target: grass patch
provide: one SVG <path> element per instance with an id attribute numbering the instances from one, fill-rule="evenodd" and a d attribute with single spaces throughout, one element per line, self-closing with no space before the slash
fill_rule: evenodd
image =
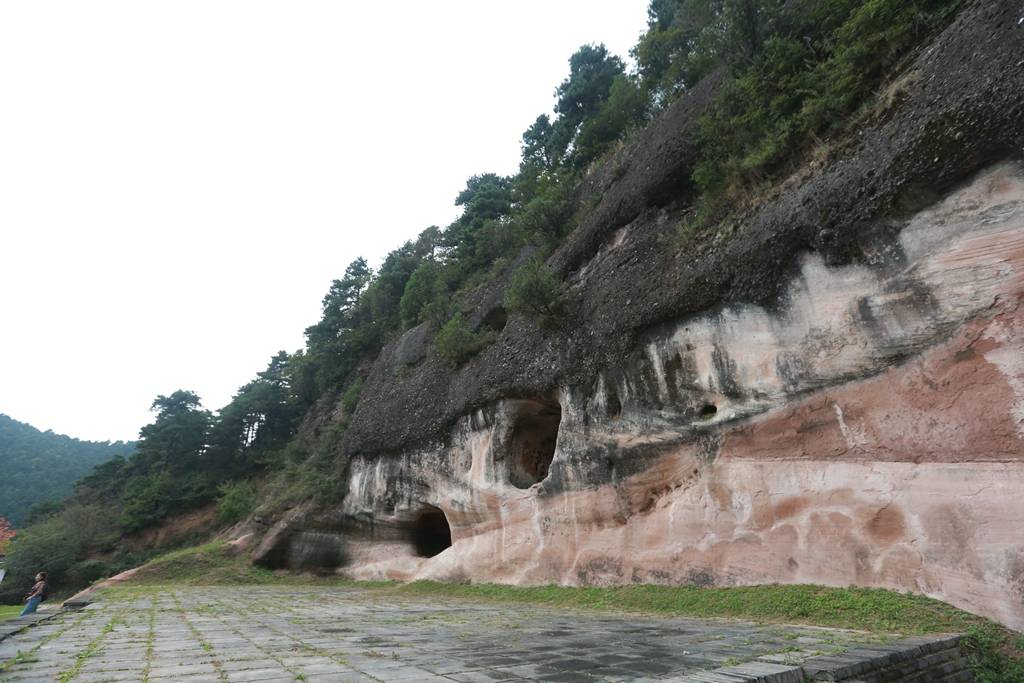
<path id="1" fill-rule="evenodd" d="M 2 605 L 0 608 L 0 622 L 19 616 L 24 607 L 20 605 L 11 605 L 13 606 Z"/>
<path id="2" fill-rule="evenodd" d="M 980 619 L 933 599 L 879 589 L 857 588 L 833 588 L 811 585 L 777 585 L 719 588 L 676 587 L 645 585 L 614 587 L 571 587 L 555 586 L 521 587 L 490 584 L 457 585 L 428 582 L 416 582 L 396 588 L 397 592 L 420 595 L 438 595 L 573 608 L 620 610 L 647 614 L 737 618 L 769 622 L 802 623 L 888 633 L 920 634 L 942 632 L 963 632 Z"/>
<path id="3" fill-rule="evenodd" d="M 86 662 L 98 652 L 107 636 L 110 633 L 121 623 L 120 612 L 107 622 L 103 629 L 87 646 L 83 651 L 78 654 L 70 668 L 60 673 L 58 677 L 59 683 L 68 683 L 78 676 Z"/>
<path id="4" fill-rule="evenodd" d="M 132 579 L 133 584 L 173 583 L 187 585 L 266 584 L 278 582 L 285 577 L 269 570 L 253 566 L 247 558 L 236 553 L 226 542 L 217 541 L 199 546 L 172 551 L 157 557 L 141 567 Z"/>
<path id="5" fill-rule="evenodd" d="M 335 577 L 281 570 L 275 571 L 252 565 L 247 554 L 238 554 L 225 541 L 215 541 L 199 546 L 176 550 L 160 555 L 141 567 L 125 586 L 130 591 L 132 586 L 229 585 L 252 585 L 285 584 L 314 585 L 319 584 L 332 586 L 349 585 L 365 589 L 378 589 L 395 586 L 395 582 L 385 581 L 356 582 Z"/>

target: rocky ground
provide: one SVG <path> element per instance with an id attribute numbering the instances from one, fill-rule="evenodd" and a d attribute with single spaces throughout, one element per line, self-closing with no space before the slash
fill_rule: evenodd
<path id="1" fill-rule="evenodd" d="M 0 641 L 0 680 L 11 683 L 27 681 L 438 681 L 617 681 L 682 680 L 686 674 L 757 661 L 750 666 L 793 665 L 815 656 L 839 654 L 852 648 L 879 647 L 885 637 L 821 628 L 765 625 L 719 620 L 649 618 L 602 613 L 468 602 L 440 603 L 424 596 L 386 596 L 364 588 L 282 587 L 132 588 L 109 591 L 83 611 L 62 613 Z"/>

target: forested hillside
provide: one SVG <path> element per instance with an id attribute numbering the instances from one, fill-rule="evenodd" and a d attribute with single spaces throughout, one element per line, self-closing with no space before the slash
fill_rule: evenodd
<path id="1" fill-rule="evenodd" d="M 122 442 L 97 442 L 83 441 L 49 431 L 43 432 L 29 425 L 0 414 L 0 483 L 0 516 L 9 520 L 14 527 L 24 525 L 34 505 L 36 514 L 42 513 L 47 503 L 58 503 L 72 492 L 74 483 L 97 465 L 118 457 L 127 458 L 134 449 L 134 444 Z"/>
<path id="2" fill-rule="evenodd" d="M 375 270 L 364 257 L 343 265 L 322 302 L 322 318 L 307 328 L 305 349 L 279 354 L 223 408 L 212 413 L 188 390 L 155 399 L 155 422 L 142 430 L 136 454 L 101 466 L 82 481 L 62 509 L 18 535 L 11 550 L 12 573 L 23 580 L 45 567 L 58 584 L 104 573 L 104 567 L 81 565 L 112 551 L 116 538 L 160 525 L 173 515 L 218 500 L 223 525 L 256 511 L 268 519 L 299 503 L 328 504 L 343 495 L 348 453 L 346 441 L 357 429 L 355 417 L 374 362 L 383 347 L 414 329 L 433 363 L 444 363 L 449 374 L 495 343 L 510 316 L 535 320 L 539 335 L 582 323 L 572 318 L 573 303 L 562 273 L 546 260 L 595 207 L 598 192 L 586 184 L 602 174 L 618 180 L 626 171 L 612 162 L 630 136 L 670 109 L 681 96 L 712 80 L 706 112 L 690 141 L 698 157 L 694 172 L 666 191 L 691 194 L 693 210 L 665 232 L 664 248 L 685 258 L 729 232 L 717 230 L 737 208 L 748 206 L 805 163 L 815 143 L 839 144 L 876 105 L 881 86 L 892 80 L 899 63 L 948 22 L 962 3 L 958 0 L 796 0 L 651 0 L 647 29 L 633 50 L 635 70 L 600 44 L 583 45 L 569 60 L 567 77 L 556 87 L 552 113 L 541 113 L 521 135 L 522 161 L 512 177 L 484 172 L 470 177 L 454 199 L 464 212 L 449 226 L 408 226 L 411 239 L 387 255 Z M 391 384 L 400 386 L 424 357 L 417 355 L 388 377 Z M 3 487 L 43 500 L 32 483 L 4 478 Z M 492 316 L 472 317 L 484 295 L 493 298 Z M 4 494 L 0 513 L 23 520 L 11 511 L 10 494 Z"/>

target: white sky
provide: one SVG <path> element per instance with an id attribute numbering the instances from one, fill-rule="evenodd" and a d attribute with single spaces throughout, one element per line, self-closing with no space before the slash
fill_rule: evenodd
<path id="1" fill-rule="evenodd" d="M 147 409 L 157 394 L 192 389 L 217 410 L 278 351 L 302 348 L 304 328 L 319 318 L 321 297 L 353 258 L 363 254 L 376 266 L 383 255 L 431 224 L 446 225 L 458 214 L 452 200 L 473 172 L 513 173 L 518 164 L 520 135 L 539 113 L 552 109 L 554 88 L 568 74 L 568 57 L 584 42 L 602 42 L 624 59 L 645 25 L 647 0 L 445 0 L 438 2 L 253 1 L 91 2 L 0 2 L 0 412 L 42 428 L 94 440 L 133 439 L 151 417 Z"/>

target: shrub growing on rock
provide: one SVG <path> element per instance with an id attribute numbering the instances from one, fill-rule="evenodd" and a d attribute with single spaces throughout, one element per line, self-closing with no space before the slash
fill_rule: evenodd
<path id="1" fill-rule="evenodd" d="M 557 326 L 565 315 L 566 305 L 561 282 L 554 271 L 539 259 L 534 259 L 519 268 L 513 275 L 504 297 L 505 308 L 510 312 L 518 313 L 537 320 L 543 325 L 550 327 Z"/>
<path id="2" fill-rule="evenodd" d="M 219 490 L 221 494 L 217 507 L 218 521 L 223 525 L 233 524 L 247 517 L 256 506 L 256 489 L 250 481 L 244 480 L 236 483 L 222 485 Z"/>
<path id="3" fill-rule="evenodd" d="M 456 313 L 439 331 L 435 338 L 435 346 L 439 354 L 454 366 L 459 366 L 494 341 L 494 332 L 475 332 L 469 328 L 461 313 Z"/>

